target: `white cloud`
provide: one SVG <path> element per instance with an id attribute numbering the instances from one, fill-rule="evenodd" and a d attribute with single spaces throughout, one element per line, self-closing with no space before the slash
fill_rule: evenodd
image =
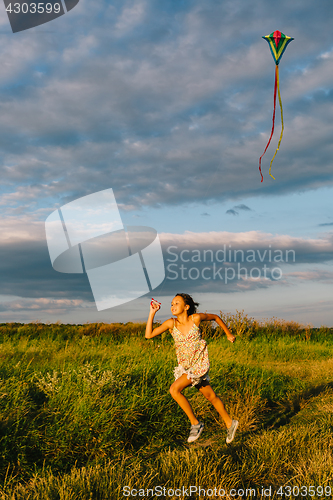
<path id="1" fill-rule="evenodd" d="M 121 37 L 122 36 L 130 31 L 144 21 L 146 6 L 146 2 L 133 0 L 135 1 L 127 1 L 115 25 L 114 32 L 115 36 Z"/>
<path id="2" fill-rule="evenodd" d="M 44 222 L 36 221 L 33 216 L 24 215 L 19 218 L 13 217 L 2 218 L 0 221 L 0 232 L 1 236 L 0 247 L 4 245 L 21 244 L 21 245 L 27 242 L 40 242 L 45 240 Z M 11 258 L 9 254 L 7 258 Z"/>
<path id="3" fill-rule="evenodd" d="M 317 269 L 319 270 L 315 270 L 301 271 L 288 273 L 285 275 L 289 278 L 294 278 L 298 281 L 308 281 L 323 282 L 331 284 L 333 284 L 333 271 L 324 270 L 322 269 Z"/>
<path id="4" fill-rule="evenodd" d="M 307 252 L 326 253 L 333 260 L 333 239 L 331 235 L 327 235 L 317 239 L 308 239 L 300 237 L 293 237 L 289 235 L 282 235 L 266 233 L 259 231 L 252 231 L 235 233 L 231 232 L 222 232 L 214 231 L 207 233 L 197 233 L 188 231 L 181 235 L 166 233 L 161 233 L 160 238 L 164 245 L 171 244 L 177 245 L 181 248 L 217 248 L 225 244 L 227 248 L 269 248 L 285 250 L 293 249 L 297 252 Z"/>

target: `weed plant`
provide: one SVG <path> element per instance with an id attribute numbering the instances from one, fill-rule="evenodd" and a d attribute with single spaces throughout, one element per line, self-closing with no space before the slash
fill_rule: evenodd
<path id="1" fill-rule="evenodd" d="M 115 500 L 126 497 L 125 493 L 163 487 L 170 493 L 158 498 L 180 498 L 171 489 L 194 486 L 225 491 L 225 498 L 245 498 L 245 492 L 254 489 L 258 498 L 263 488 L 272 488 L 270 498 L 287 498 L 278 494 L 279 486 L 316 487 L 315 495 L 299 493 L 298 498 L 331 498 L 327 493 L 333 485 L 333 385 L 331 376 L 333 365 L 333 330 L 327 327 L 319 329 L 274 319 L 260 324 L 242 312 L 222 317 L 238 337 L 236 344 L 229 344 L 221 330 L 208 322 L 202 327 L 209 346 L 212 386 L 222 399 L 231 415 L 240 421 L 239 431 L 232 445 L 225 444 L 226 431 L 214 408 L 194 389 L 186 389 L 186 394 L 199 418 L 205 421 L 205 429 L 201 438 L 191 445 L 187 444 L 189 425 L 183 412 L 171 398 L 168 389 L 173 380 L 173 370 L 176 360 L 172 338 L 167 334 L 148 341 L 144 339 L 145 324 L 98 324 L 72 325 L 35 323 L 26 325 L 15 323 L 0 325 L 0 499 L 7 500 Z M 183 498 L 201 499 L 194 493 Z M 240 494 L 228 495 L 232 489 Z M 209 498 L 222 498 L 211 494 Z"/>

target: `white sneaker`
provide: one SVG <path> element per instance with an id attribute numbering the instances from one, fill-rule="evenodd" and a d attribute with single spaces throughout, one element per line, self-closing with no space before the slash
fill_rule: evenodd
<path id="1" fill-rule="evenodd" d="M 227 429 L 227 434 L 226 443 L 228 444 L 232 442 L 234 438 L 239 422 L 236 420 L 232 420 L 232 423 L 229 429 Z"/>
<path id="2" fill-rule="evenodd" d="M 190 434 L 188 440 L 189 444 L 191 442 L 193 442 L 199 438 L 204 428 L 204 423 L 200 422 L 199 423 L 199 424 L 191 426 Z"/>

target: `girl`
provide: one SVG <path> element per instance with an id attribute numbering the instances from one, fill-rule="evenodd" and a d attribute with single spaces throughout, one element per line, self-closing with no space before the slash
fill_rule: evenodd
<path id="1" fill-rule="evenodd" d="M 170 318 L 157 328 L 153 329 L 153 321 L 156 312 L 160 309 L 160 305 L 153 301 L 150 307 L 150 311 L 146 327 L 145 338 L 149 339 L 161 334 L 169 329 L 175 342 L 178 365 L 174 371 L 175 381 L 170 388 L 171 395 L 187 415 L 191 423 L 191 429 L 188 442 L 192 442 L 198 439 L 204 427 L 203 423 L 198 421 L 187 399 L 181 392 L 190 385 L 197 388 L 216 409 L 226 424 L 227 430 L 226 442 L 231 443 L 234 438 L 239 421 L 231 419 L 219 397 L 218 398 L 209 383 L 209 363 L 207 345 L 201 337 L 199 326 L 201 321 L 214 321 L 223 328 L 229 341 L 233 343 L 236 339 L 222 320 L 215 314 L 195 313 L 199 304 L 194 302 L 191 296 L 187 294 L 181 293 L 175 296 L 171 304 L 171 312 L 176 318 Z"/>

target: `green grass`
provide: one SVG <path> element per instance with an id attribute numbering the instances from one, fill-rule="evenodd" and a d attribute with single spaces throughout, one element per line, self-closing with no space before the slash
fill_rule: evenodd
<path id="1" fill-rule="evenodd" d="M 136 490 L 159 487 L 178 488 L 194 485 L 203 488 L 243 489 L 254 488 L 259 495 L 261 488 L 273 488 L 272 498 L 288 498 L 275 493 L 280 485 L 333 487 L 333 385 L 332 380 L 333 356 L 333 336 L 330 328 L 314 329 L 272 321 L 260 326 L 239 312 L 234 317 L 225 318 L 238 334 L 237 343 L 231 344 L 210 324 L 204 325 L 204 334 L 208 341 L 211 366 L 211 384 L 224 402 L 230 414 L 241 422 L 235 442 L 228 446 L 225 442 L 225 428 L 213 407 L 194 389 L 184 390 L 197 415 L 205 421 L 205 430 L 200 440 L 191 445 L 187 444 L 189 425 L 183 412 L 171 398 L 168 389 L 173 380 L 173 371 L 176 361 L 173 343 L 166 334 L 146 342 L 143 324 L 111 325 L 96 324 L 80 325 L 0 324 L 0 500 L 66 500 L 83 499 L 104 500 L 124 498 L 124 485 Z M 303 495 L 298 498 L 331 498 L 319 489 L 316 495 Z M 196 493 L 183 498 L 201 499 Z"/>

